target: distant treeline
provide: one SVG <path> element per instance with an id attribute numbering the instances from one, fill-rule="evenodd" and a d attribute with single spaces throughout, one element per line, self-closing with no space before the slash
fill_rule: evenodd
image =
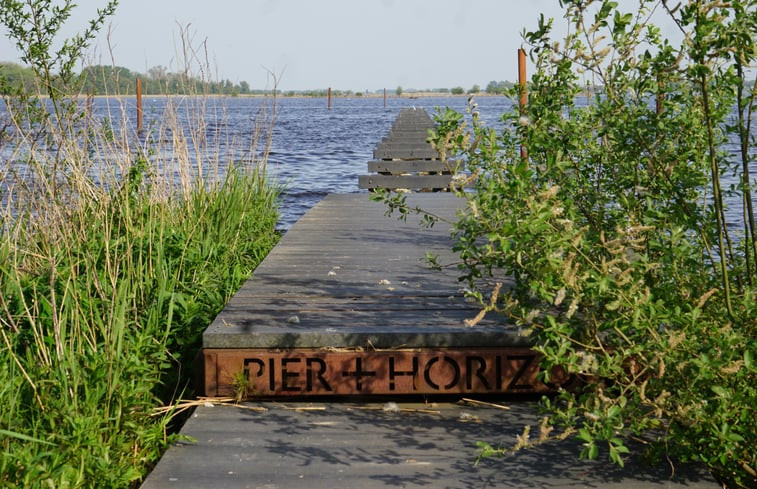
<path id="1" fill-rule="evenodd" d="M 124 67 L 117 66 L 95 65 L 84 69 L 81 73 L 81 92 L 96 95 L 132 95 L 136 93 L 136 78 L 141 79 L 142 93 L 148 95 L 203 93 L 225 95 L 256 94 L 265 94 L 266 90 L 253 90 L 246 81 L 235 83 L 230 80 L 208 81 L 181 73 L 172 73 L 162 66 L 151 67 L 146 74 L 136 72 Z M 32 69 L 13 63 L 0 63 L 0 94 L 11 94 L 18 86 L 23 86 L 32 91 L 34 77 Z"/>
<path id="2" fill-rule="evenodd" d="M 235 83 L 230 80 L 211 81 L 181 73 L 169 72 L 164 66 L 157 66 L 150 68 L 146 74 L 135 72 L 124 67 L 96 65 L 87 68 L 83 71 L 85 91 L 96 95 L 111 94 L 134 94 L 136 90 L 136 82 L 137 78 L 141 79 L 142 93 L 152 95 L 198 93 L 204 93 L 224 95 L 234 95 L 258 93 L 263 94 L 264 90 L 252 90 L 246 80 Z"/>
<path id="3" fill-rule="evenodd" d="M 14 63 L 0 63 L 0 94 L 5 95 L 11 93 L 14 87 L 25 86 L 32 89 L 32 83 L 34 78 L 32 70 L 30 68 L 26 68 Z"/>
<path id="4" fill-rule="evenodd" d="M 132 95 L 136 93 L 136 79 L 141 79 L 142 93 L 146 95 L 167 95 L 200 93 L 235 96 L 240 95 L 261 95 L 270 93 L 270 90 L 252 89 L 247 81 L 235 83 L 230 80 L 208 81 L 201 78 L 180 73 L 173 73 L 163 66 L 152 67 L 145 73 L 139 73 L 119 66 L 95 65 L 84 69 L 81 74 L 81 92 L 96 95 Z M 0 94 L 12 94 L 18 87 L 23 86 L 30 90 L 34 90 L 34 77 L 31 69 L 14 63 L 0 62 Z M 514 83 L 503 81 L 490 81 L 483 91 L 479 84 L 467 89 L 461 86 L 449 88 L 436 88 L 420 90 L 397 88 L 392 92 L 399 96 L 403 94 L 411 95 L 418 92 L 460 95 L 465 94 L 475 94 L 483 92 L 490 94 L 502 94 L 507 89 L 512 87 Z M 291 91 L 279 92 L 284 96 L 324 97 L 328 94 L 326 89 Z M 381 93 L 383 89 L 373 91 L 332 90 L 333 96 L 360 96 Z"/>
<path id="5" fill-rule="evenodd" d="M 473 94 L 477 94 L 485 91 L 488 94 L 502 94 L 508 89 L 513 87 L 514 83 L 505 81 L 490 81 L 484 90 L 477 84 L 468 89 L 461 86 L 451 87 L 453 88 L 404 89 L 400 85 L 391 91 L 398 96 L 406 95 L 411 96 L 418 93 L 427 94 L 450 94 L 454 95 Z M 283 96 L 291 96 L 322 97 L 327 96 L 328 91 L 324 89 L 318 90 L 294 91 L 281 92 Z M 381 94 L 384 89 L 377 89 L 374 91 L 366 90 L 365 92 L 348 90 L 332 90 L 332 95 L 337 97 L 342 96 L 359 96 Z"/>

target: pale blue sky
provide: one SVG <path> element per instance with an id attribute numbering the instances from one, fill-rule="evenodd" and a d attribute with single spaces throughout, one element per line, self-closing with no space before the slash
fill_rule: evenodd
<path id="1" fill-rule="evenodd" d="M 248 82 L 254 88 L 265 88 L 268 78 L 266 69 L 281 75 L 279 86 L 282 90 L 316 89 L 330 87 L 347 90 L 374 90 L 384 87 L 392 90 L 398 86 L 417 89 L 485 86 L 490 80 L 514 80 L 517 76 L 516 50 L 521 46 L 521 30 L 535 27 L 540 12 L 559 19 L 558 23 L 564 26 L 557 0 L 244 0 L 122 0 L 109 24 L 111 49 L 116 64 L 141 72 L 155 65 L 167 66 L 170 71 L 178 71 L 177 56 L 180 26 L 189 26 L 195 46 L 206 42 L 208 57 L 215 73 L 213 77 Z M 106 0 L 78 0 L 75 14 L 67 24 L 67 33 L 80 29 Z M 111 64 L 104 31 L 90 56 L 91 62 Z M 0 60 L 16 60 L 15 49 L 0 27 Z"/>

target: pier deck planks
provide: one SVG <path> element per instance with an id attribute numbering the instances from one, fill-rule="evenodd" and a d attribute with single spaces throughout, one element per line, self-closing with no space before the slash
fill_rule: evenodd
<path id="1" fill-rule="evenodd" d="M 388 135 L 379 142 L 373 152 L 373 156 L 377 161 L 368 162 L 368 171 L 379 174 L 359 175 L 358 186 L 363 189 L 405 189 L 421 191 L 437 191 L 449 189 L 453 176 L 458 171 L 457 162 L 443 160 L 438 152 L 428 141 L 429 133 L 437 126 L 424 109 L 405 108 L 400 111 Z"/>
<path id="2" fill-rule="evenodd" d="M 544 392 L 572 381 L 553 371 L 554 384 L 546 385 L 537 380 L 538 362 L 528 336 L 503 317 L 492 312 L 472 327 L 465 323 L 479 314 L 480 306 L 466 298 L 455 266 L 433 271 L 425 260 L 426 253 L 433 253 L 443 265 L 454 263 L 449 223 L 440 222 L 431 229 L 420 226 L 420 217 L 411 214 L 405 222 L 385 215 L 386 205 L 371 201 L 368 194 L 330 195 L 324 199 L 292 227 L 203 334 L 202 380 L 206 396 L 231 395 L 241 374 L 248 382 L 252 396 L 293 396 L 402 394 L 463 394 L 467 393 Z M 408 202 L 452 221 L 464 201 L 450 193 L 408 194 Z"/>
<path id="3" fill-rule="evenodd" d="M 411 215 L 405 223 L 384 215 L 387 207 L 371 200 L 367 194 L 331 194 L 317 205 L 289 230 L 204 334 L 203 347 L 208 348 L 262 348 L 295 346 L 310 348 L 346 347 L 367 347 L 369 343 L 378 348 L 412 347 L 495 346 L 524 346 L 529 342 L 502 318 L 492 315 L 473 328 L 464 325 L 463 320 L 473 318 L 479 311 L 478 306 L 465 299 L 462 290 L 465 285 L 457 280 L 458 272 L 454 266 L 441 271 L 431 270 L 424 260 L 427 251 L 437 255 L 442 263 L 454 263 L 448 225 L 440 222 L 430 230 L 419 226 L 417 217 Z M 419 205 L 448 218 L 453 218 L 461 203 L 453 194 L 412 194 L 407 197 L 412 205 Z"/>
<path id="4" fill-rule="evenodd" d="M 296 399 L 287 405 L 278 400 L 244 405 L 265 413 L 230 407 L 199 407 L 180 432 L 187 437 L 171 447 L 142 485 L 142 489 L 258 488 L 311 489 L 342 487 L 550 487 L 556 489 L 585 487 L 713 489 L 718 486 L 701 466 L 648 467 L 633 454 L 622 469 L 604 460 L 578 462 L 579 442 L 545 445 L 474 465 L 477 440 L 510 446 L 525 425 L 538 426 L 541 418 L 534 403 L 509 397 L 495 402 L 509 405 L 510 409 L 452 404 L 437 397 L 438 403 L 413 404 L 419 397 L 371 399 L 353 396 L 315 405 Z M 369 201 L 366 194 L 328 196 L 289 231 L 203 337 L 213 356 L 259 351 L 298 351 L 300 343 L 314 349 L 329 345 L 362 345 L 369 339 L 389 348 L 413 343 L 421 353 L 402 351 L 397 357 L 407 371 L 408 357 L 429 355 L 428 343 L 464 346 L 496 348 L 496 344 L 521 344 L 526 340 L 502 318 L 489 318 L 474 328 L 463 327 L 461 320 L 478 312 L 475 306 L 463 300 L 454 270 L 433 273 L 420 260 L 429 248 L 446 260 L 451 259 L 447 226 L 427 230 L 383 216 L 384 206 Z M 414 194 L 410 201 L 451 217 L 460 203 L 450 194 Z M 294 313 L 300 317 L 299 325 L 287 321 Z M 503 346 L 502 351 L 525 350 L 514 346 Z M 272 341 L 278 348 L 258 348 Z M 398 399 L 397 405 L 383 404 L 388 399 Z M 408 381 L 406 371 L 396 382 Z M 328 323 L 334 334 L 321 328 Z M 388 279 L 392 285 L 378 283 Z"/>
<path id="5" fill-rule="evenodd" d="M 654 466 L 645 463 L 640 455 L 643 447 L 632 446 L 633 455 L 626 457 L 625 468 L 612 465 L 605 456 L 595 460 L 577 460 L 581 449 L 579 440 L 544 444 L 500 457 L 485 459 L 475 465 L 476 441 L 486 441 L 494 445 L 511 446 L 527 424 L 537 431 L 541 420 L 534 402 L 494 400 L 509 405 L 510 410 L 452 404 L 398 403 L 399 412 L 388 410 L 382 403 L 346 402 L 313 404 L 266 402 L 244 405 L 266 411 L 260 412 L 232 407 L 199 407 L 181 431 L 193 441 L 182 439 L 170 448 L 143 485 L 141 489 L 343 489 L 435 488 L 664 489 L 716 489 L 720 487 L 701 466 L 662 463 Z"/>

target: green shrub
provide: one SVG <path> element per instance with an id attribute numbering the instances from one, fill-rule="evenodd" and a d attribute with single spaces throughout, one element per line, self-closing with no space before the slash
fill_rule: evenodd
<path id="1" fill-rule="evenodd" d="M 757 442 L 757 248 L 752 196 L 755 183 L 748 170 L 754 156 L 749 125 L 754 113 L 755 87 L 744 79 L 755 68 L 757 13 L 755 0 L 727 2 L 692 0 L 671 11 L 665 2 L 641 0 L 631 12 L 622 11 L 617 2 L 570 0 L 562 2 L 570 29 L 566 38 L 557 42 L 551 38 L 552 21 L 542 18 L 536 31 L 524 34 L 536 69 L 530 81 L 527 106 L 517 108 L 519 89 L 509 90 L 515 109 L 504 115 L 501 132 L 482 124 L 472 104 L 470 128 L 461 114 L 440 111 L 435 144 L 446 154 L 460 154 L 466 161 L 476 189 L 460 193 L 467 201 L 467 211 L 455 225 L 456 251 L 462 260 L 462 272 L 484 308 L 504 311 L 532 337 L 543 358 L 544 373 L 557 364 L 585 380 L 585 388 L 543 401 L 552 416 L 538 440 L 576 436 L 585 444 L 581 455 L 594 458 L 601 452 L 622 466 L 629 437 L 645 437 L 651 453 L 666 452 L 678 460 L 702 462 L 731 487 L 757 487 Z M 684 34 L 685 41 L 675 46 L 650 20 L 654 12 L 665 13 Z M 492 277 L 514 276 L 516 286 L 490 300 Z M 588 105 L 583 91 L 589 78 L 597 89 Z M 732 174 L 735 183 L 727 188 L 720 178 Z M 402 197 L 386 197 L 394 206 L 402 205 Z M 484 444 L 486 454 L 502 453 Z M 728 223 L 725 216 L 735 216 L 740 220 Z"/>
<path id="2" fill-rule="evenodd" d="M 225 180 L 210 190 L 195 188 L 184 202 L 151 202 L 149 193 L 105 195 L 73 213 L 55 232 L 19 232 L 15 241 L 5 234 L 2 244 L 0 278 L 3 307 L 2 383 L 0 424 L 6 430 L 0 467 L 7 484 L 29 487 L 50 480 L 54 485 L 123 487 L 140 478 L 166 445 L 166 418 L 153 418 L 150 411 L 185 390 L 192 359 L 200 344 L 200 334 L 275 242 L 275 194 L 258 176 L 231 169 Z"/>

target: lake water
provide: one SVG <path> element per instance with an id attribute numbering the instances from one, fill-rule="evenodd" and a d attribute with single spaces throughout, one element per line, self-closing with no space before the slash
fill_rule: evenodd
<path id="1" fill-rule="evenodd" d="M 330 111 L 325 98 L 278 98 L 271 150 L 268 161 L 268 175 L 286 188 L 281 203 L 279 228 L 287 229 L 311 207 L 329 193 L 358 193 L 358 175 L 367 174 L 367 163 L 371 160 L 374 147 L 388 132 L 402 107 L 424 108 L 432 117 L 437 107 L 449 107 L 464 113 L 467 106 L 467 97 L 425 97 L 411 98 L 406 96 L 401 98 L 388 97 L 385 108 L 383 97 L 333 98 Z M 262 106 L 267 103 L 269 114 L 271 101 L 258 98 L 237 97 L 209 100 L 203 111 L 207 124 L 206 133 L 209 139 L 215 138 L 221 154 L 228 153 L 238 157 L 244 154 Z M 193 102 L 177 98 L 151 97 L 143 97 L 146 128 L 159 126 L 167 104 L 177 104 L 179 114 L 194 111 Z M 482 119 L 494 125 L 501 115 L 511 107 L 509 99 L 498 96 L 482 96 L 477 101 Z M 118 111 L 124 101 L 131 118 L 135 110 L 133 100 L 95 99 L 93 111 L 101 116 Z M 109 117 L 116 124 L 118 117 Z"/>
<path id="2" fill-rule="evenodd" d="M 374 147 L 388 132 L 401 108 L 408 107 L 424 108 L 432 116 L 437 107 L 449 107 L 463 113 L 467 105 L 467 97 L 421 97 L 413 99 L 389 97 L 385 108 L 383 97 L 334 98 L 330 111 L 325 98 L 279 98 L 268 165 L 268 174 L 285 187 L 281 208 L 280 229 L 287 229 L 311 207 L 329 193 L 358 193 L 358 176 L 367 173 L 367 162 L 371 160 Z M 206 125 L 204 132 L 209 140 L 215 140 L 221 154 L 228 153 L 240 158 L 245 149 L 233 145 L 246 146 L 254 131 L 255 121 L 263 104 L 270 103 L 258 98 L 238 97 L 234 98 L 210 99 L 203 111 Z M 160 126 L 167 104 L 179 104 L 179 115 L 193 103 L 191 99 L 156 97 L 145 97 L 143 103 L 145 114 L 145 127 Z M 500 116 L 512 107 L 508 98 L 496 96 L 482 96 L 475 98 L 482 118 L 489 126 L 496 127 Z M 94 102 L 94 112 L 117 123 L 121 106 L 126 106 L 129 118 L 134 114 L 134 98 L 125 98 L 120 101 L 98 97 Z M 734 212 L 732 225 L 741 227 L 740 212 Z M 757 175 L 757 161 L 752 161 L 752 176 Z M 733 178 L 724 176 L 725 185 L 735 182 Z"/>
<path id="3" fill-rule="evenodd" d="M 451 107 L 463 113 L 468 102 L 465 97 L 444 98 L 388 98 L 386 109 L 382 98 L 333 99 L 332 109 L 328 111 L 326 99 L 285 99 L 281 101 L 274 132 L 273 149 L 269 161 L 269 168 L 287 188 L 282 205 L 282 226 L 287 227 L 297 220 L 312 205 L 329 193 L 347 193 L 358 192 L 358 176 L 367 174 L 367 163 L 371 160 L 375 146 L 389 131 L 401 108 L 406 107 L 424 108 L 432 116 L 436 107 Z M 483 118 L 493 124 L 510 106 L 509 100 L 503 97 L 483 97 L 477 101 Z"/>
<path id="4" fill-rule="evenodd" d="M 385 108 L 383 98 L 334 98 L 330 111 L 324 98 L 279 98 L 268 169 L 270 174 L 287 187 L 282 202 L 280 228 L 287 229 L 312 206 L 329 193 L 347 193 L 358 192 L 358 176 L 367 173 L 367 162 L 371 160 L 374 147 L 388 132 L 402 107 L 424 108 L 432 116 L 438 108 L 449 107 L 463 113 L 467 106 L 467 97 L 450 97 L 388 98 Z M 223 102 L 226 122 L 235 136 L 242 136 L 244 131 L 251 131 L 252 123 L 262 102 L 254 98 L 225 98 Z M 498 96 L 479 96 L 476 100 L 481 117 L 490 127 L 496 127 L 502 114 L 511 109 L 510 99 Z M 727 217 L 730 226 L 742 228 L 740 203 L 737 199 Z M 724 189 L 737 181 L 733 175 L 723 175 Z M 757 174 L 757 161 L 753 160 L 750 169 L 753 179 Z M 158 98 L 153 100 L 158 109 L 165 99 Z M 752 133 L 757 138 L 757 124 L 753 124 Z M 737 147 L 730 148 L 735 154 Z"/>

